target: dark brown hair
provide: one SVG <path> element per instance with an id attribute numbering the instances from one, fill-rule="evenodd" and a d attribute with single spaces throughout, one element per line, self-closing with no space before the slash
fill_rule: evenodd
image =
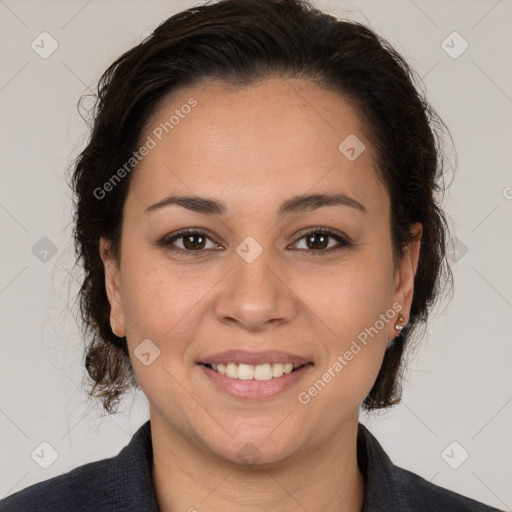
<path id="1" fill-rule="evenodd" d="M 383 39 L 360 23 L 337 19 L 318 10 L 304 0 L 223 0 L 183 11 L 166 20 L 145 40 L 119 57 L 103 74 L 98 84 L 97 97 L 92 114 L 91 133 L 87 146 L 74 162 L 71 182 L 76 206 L 74 233 L 77 261 L 83 266 L 84 272 L 80 295 L 80 309 L 87 341 L 85 365 L 92 382 L 90 394 L 101 398 L 106 411 L 115 412 L 122 394 L 132 385 L 136 385 L 125 339 L 114 335 L 110 326 L 110 308 L 105 289 L 103 264 L 99 252 L 100 236 L 110 241 L 112 254 L 120 262 L 120 239 L 123 206 L 134 170 L 112 187 L 106 200 L 98 192 L 129 159 L 140 143 L 146 125 L 163 98 L 173 91 L 207 80 L 219 80 L 227 84 L 248 85 L 270 76 L 303 78 L 340 93 L 351 100 L 360 113 L 370 139 L 376 150 L 378 168 L 391 200 L 391 229 L 394 259 L 398 262 L 411 238 L 410 227 L 415 221 L 423 224 L 423 235 L 409 323 L 386 352 L 375 383 L 362 406 L 367 410 L 389 407 L 400 400 L 404 350 L 414 330 L 426 321 L 431 308 L 440 294 L 442 283 L 453 280 L 446 257 L 447 223 L 437 194 L 444 191 L 444 154 L 440 145 L 442 122 L 416 87 L 413 73 L 402 57 Z"/>

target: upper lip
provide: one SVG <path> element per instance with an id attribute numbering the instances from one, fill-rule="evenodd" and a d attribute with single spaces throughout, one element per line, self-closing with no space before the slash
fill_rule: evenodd
<path id="1" fill-rule="evenodd" d="M 266 350 L 257 352 L 238 349 L 226 350 L 228 351 L 219 352 L 205 356 L 199 362 L 203 364 L 224 364 L 231 363 L 257 365 L 261 364 L 284 363 L 290 363 L 298 365 L 302 365 L 311 362 L 298 355 L 286 352 L 273 350 Z"/>

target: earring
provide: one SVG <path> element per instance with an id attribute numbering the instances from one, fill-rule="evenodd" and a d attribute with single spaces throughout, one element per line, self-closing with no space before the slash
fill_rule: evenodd
<path id="1" fill-rule="evenodd" d="M 398 332 L 397 337 L 400 335 L 401 331 L 405 326 L 406 325 L 403 325 L 395 324 L 395 328 Z M 404 317 L 401 315 L 399 315 L 399 317 L 398 321 L 400 322 L 404 322 Z"/>

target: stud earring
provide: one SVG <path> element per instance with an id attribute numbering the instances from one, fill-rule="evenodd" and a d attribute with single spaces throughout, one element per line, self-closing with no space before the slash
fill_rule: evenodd
<path id="1" fill-rule="evenodd" d="M 397 323 L 396 325 L 395 323 L 395 328 L 398 332 L 397 337 L 400 335 L 401 331 L 405 326 L 406 325 L 400 325 Z M 399 315 L 399 317 L 398 321 L 400 322 L 404 322 L 404 317 L 401 315 Z"/>

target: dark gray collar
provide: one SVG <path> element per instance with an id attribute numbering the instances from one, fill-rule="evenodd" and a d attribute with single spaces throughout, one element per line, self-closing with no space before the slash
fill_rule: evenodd
<path id="1" fill-rule="evenodd" d="M 365 497 L 362 512 L 368 512 L 387 511 L 392 510 L 396 512 L 402 511 L 402 508 L 398 506 L 400 499 L 395 478 L 395 467 L 389 457 L 385 452 L 378 441 L 364 425 L 359 423 L 358 427 L 357 444 L 357 454 L 358 464 L 365 480 Z"/>

